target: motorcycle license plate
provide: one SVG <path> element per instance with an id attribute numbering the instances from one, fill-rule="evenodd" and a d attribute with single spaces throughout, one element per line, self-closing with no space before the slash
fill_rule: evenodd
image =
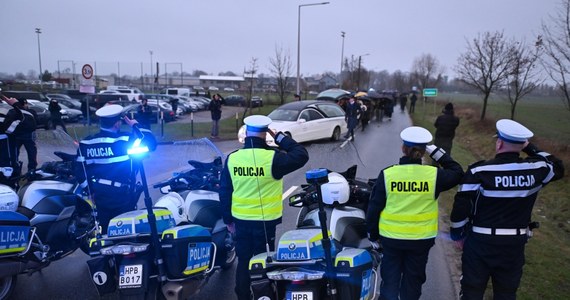
<path id="1" fill-rule="evenodd" d="M 313 300 L 313 293 L 309 291 L 310 292 L 296 291 L 288 291 L 286 296 L 286 300 Z"/>
<path id="2" fill-rule="evenodd" d="M 143 273 L 143 264 L 137 265 L 121 265 L 119 271 L 119 288 L 137 288 L 142 286 L 143 278 L 142 279 Z"/>

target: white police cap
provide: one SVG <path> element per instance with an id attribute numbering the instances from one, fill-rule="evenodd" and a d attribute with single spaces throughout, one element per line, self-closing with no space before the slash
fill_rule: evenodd
<path id="1" fill-rule="evenodd" d="M 123 111 L 123 107 L 119 105 L 115 104 L 111 104 L 113 105 L 108 105 L 104 106 L 96 111 L 96 115 L 101 118 L 110 118 L 119 117 L 122 111 Z"/>
<path id="2" fill-rule="evenodd" d="M 497 137 L 506 142 L 517 144 L 524 144 L 530 138 L 534 135 L 533 132 L 521 124 L 515 121 L 508 119 L 502 119 L 496 122 Z"/>
<path id="3" fill-rule="evenodd" d="M 425 146 L 432 141 L 432 134 L 426 129 L 422 127 L 415 126 L 411 126 L 403 130 L 400 134 L 400 136 L 406 146 Z"/>
<path id="4" fill-rule="evenodd" d="M 254 115 L 247 117 L 243 120 L 246 126 L 246 130 L 252 132 L 263 132 L 267 131 L 268 127 L 272 122 L 272 121 L 269 117 L 261 115 Z"/>

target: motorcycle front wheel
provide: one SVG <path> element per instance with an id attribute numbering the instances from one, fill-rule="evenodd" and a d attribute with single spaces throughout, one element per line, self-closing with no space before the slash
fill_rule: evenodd
<path id="1" fill-rule="evenodd" d="M 4 300 L 9 298 L 13 291 L 16 285 L 17 279 L 17 275 L 12 275 L 14 276 L 8 276 L 1 278 L 0 279 L 0 300 Z"/>

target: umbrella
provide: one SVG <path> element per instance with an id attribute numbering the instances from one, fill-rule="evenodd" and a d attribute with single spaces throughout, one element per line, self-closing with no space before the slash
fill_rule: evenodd
<path id="1" fill-rule="evenodd" d="M 361 92 L 363 91 L 357 93 L 356 92 L 355 97 L 358 97 L 356 98 L 366 96 L 369 95 L 365 92 Z"/>
<path id="2" fill-rule="evenodd" d="M 374 99 L 378 99 L 384 97 L 381 94 L 374 90 L 372 90 L 368 92 L 367 96 Z"/>

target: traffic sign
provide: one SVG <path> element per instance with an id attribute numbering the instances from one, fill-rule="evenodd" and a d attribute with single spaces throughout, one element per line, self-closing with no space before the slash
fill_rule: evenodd
<path id="1" fill-rule="evenodd" d="M 93 69 L 91 65 L 87 64 L 84 64 L 82 68 L 82 76 L 86 79 L 91 79 L 93 76 Z"/>
<path id="2" fill-rule="evenodd" d="M 423 96 L 426 97 L 436 97 L 438 94 L 438 89 L 436 88 L 424 88 L 423 91 Z"/>

